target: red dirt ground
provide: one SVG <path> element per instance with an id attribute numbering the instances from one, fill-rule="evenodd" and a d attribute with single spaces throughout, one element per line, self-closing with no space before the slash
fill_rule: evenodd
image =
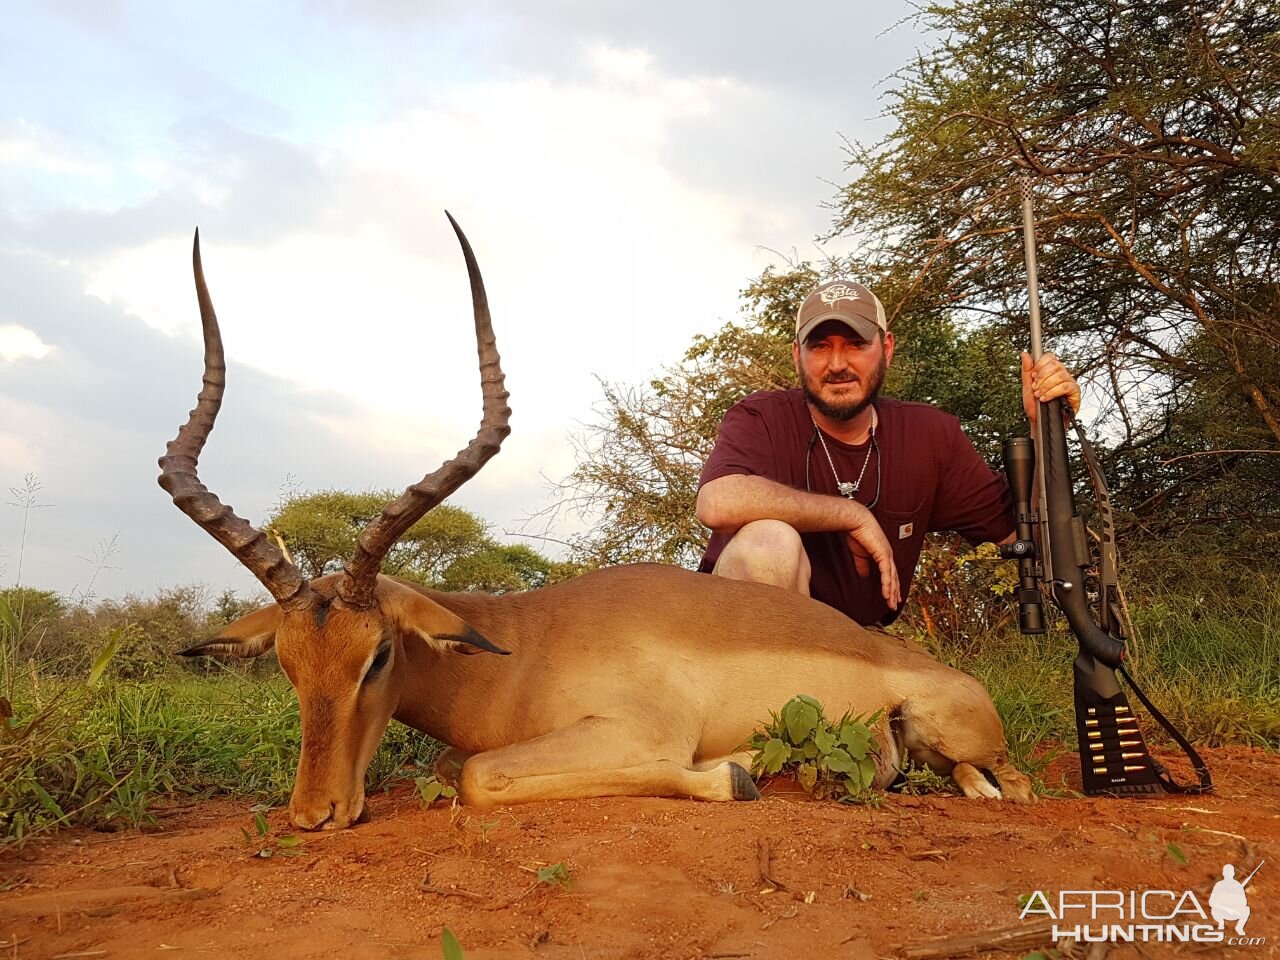
<path id="1" fill-rule="evenodd" d="M 910 948 L 946 937 L 1020 926 L 1018 897 L 1037 889 L 1193 889 L 1203 904 L 1227 861 L 1247 872 L 1264 857 L 1269 861 L 1250 885 L 1250 937 L 1266 937 L 1266 945 L 1233 947 L 1154 944 L 1114 947 L 1106 957 L 1274 957 L 1280 940 L 1280 757 L 1258 750 L 1227 748 L 1205 752 L 1218 786 L 1215 795 L 1145 800 L 1047 799 L 1031 808 L 945 796 L 889 796 L 878 809 L 815 803 L 781 790 L 758 803 L 717 804 L 661 799 L 606 799 L 542 803 L 482 813 L 444 807 L 423 810 L 407 789 L 373 798 L 373 821 L 351 830 L 302 836 L 298 855 L 255 859 L 240 830 L 254 830 L 247 802 L 217 801 L 169 808 L 156 832 L 108 834 L 72 830 L 0 855 L 0 959 L 107 958 L 441 958 L 441 928 L 454 931 L 469 958 L 726 958 L 911 956 Z M 537 882 L 536 869 L 559 862 L 568 867 L 571 889 Z M 1047 932 L 1011 948 L 966 955 L 1017 958 L 1049 942 Z M 765 871 L 786 889 L 770 891 L 761 871 L 761 843 L 770 855 Z M 285 810 L 269 815 L 274 834 L 289 832 Z M 1186 855 L 1183 866 L 1169 852 L 1171 842 Z M 1053 767 L 1071 774 L 1069 755 Z"/>

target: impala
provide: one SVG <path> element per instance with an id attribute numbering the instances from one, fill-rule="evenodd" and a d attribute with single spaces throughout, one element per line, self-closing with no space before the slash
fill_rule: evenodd
<path id="1" fill-rule="evenodd" d="M 483 397 L 482 425 L 470 445 L 393 501 L 364 530 L 344 571 L 307 581 L 277 545 L 223 504 L 197 478 L 197 461 L 221 405 L 226 367 L 218 325 L 203 275 L 197 231 L 192 260 L 205 341 L 204 385 L 189 418 L 160 460 L 160 483 L 182 510 L 236 556 L 269 591 L 276 602 L 238 620 L 183 654 L 255 657 L 273 648 L 299 699 L 303 745 L 289 812 L 299 828 L 341 828 L 360 819 L 365 809 L 364 776 L 381 737 L 393 717 L 449 745 L 463 803 L 480 806 L 548 799 L 622 795 L 675 796 L 714 800 L 758 798 L 742 746 L 760 721 L 797 693 L 810 693 L 836 714 L 884 712 L 877 786 L 887 786 L 908 757 L 954 779 L 966 796 L 1034 801 L 1029 782 L 1008 760 L 1002 724 L 989 697 L 978 681 L 889 636 L 868 632 L 825 604 L 780 589 L 650 564 L 606 568 L 540 590 L 499 596 L 443 593 L 379 574 L 381 561 L 398 537 L 478 471 L 509 433 L 507 397 L 479 267 L 464 234 L 450 215 L 470 277 Z"/>

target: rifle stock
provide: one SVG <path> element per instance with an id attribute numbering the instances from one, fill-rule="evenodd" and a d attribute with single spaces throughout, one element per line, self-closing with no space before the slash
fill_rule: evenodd
<path id="1" fill-rule="evenodd" d="M 1054 600 L 1063 613 L 1082 650 L 1110 668 L 1119 667 L 1124 657 L 1124 642 L 1108 633 L 1096 623 L 1090 609 L 1085 587 L 1086 569 L 1093 565 L 1082 520 L 1077 516 L 1061 398 L 1039 404 L 1043 456 L 1044 490 L 1040 513 L 1043 520 L 1053 579 L 1049 582 Z"/>

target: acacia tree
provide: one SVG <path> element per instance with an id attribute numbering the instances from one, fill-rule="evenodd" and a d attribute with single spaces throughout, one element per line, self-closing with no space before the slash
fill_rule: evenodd
<path id="1" fill-rule="evenodd" d="M 1280 529 L 1280 263 L 1280 16 L 1274 2 L 1126 0 L 963 0 L 923 7 L 919 18 L 943 40 L 893 77 L 888 109 L 897 126 L 878 144 L 849 144 L 852 179 L 839 196 L 833 232 L 859 240 L 856 258 L 823 266 L 821 274 L 845 272 L 869 282 L 885 302 L 899 346 L 886 391 L 906 399 L 930 401 L 958 415 L 981 451 L 994 463 L 1000 437 L 1025 432 L 1016 389 L 1016 351 L 1026 345 L 1026 280 L 1021 248 L 1018 177 L 1035 177 L 1042 293 L 1053 348 L 1094 384 L 1090 399 L 1104 407 L 1091 425 L 1126 521 L 1152 535 L 1184 537 L 1175 555 L 1200 538 L 1202 553 L 1237 544 L 1243 557 L 1273 556 Z M 706 537 L 693 515 L 697 477 L 725 408 L 750 391 L 793 384 L 788 348 L 795 306 L 820 273 L 804 263 L 782 274 L 767 272 L 746 291 L 747 320 L 695 341 L 682 361 L 642 388 L 606 383 L 602 420 L 579 437 L 579 465 L 567 482 L 577 504 L 595 512 L 596 527 L 577 544 L 595 562 L 646 559 L 692 564 Z"/>
<path id="2" fill-rule="evenodd" d="M 881 143 L 849 145 L 854 178 L 842 192 L 835 232 L 859 239 L 873 270 L 911 276 L 895 306 L 900 312 L 946 311 L 960 323 L 1014 339 L 1025 325 L 1025 281 L 1018 232 L 1018 176 L 1030 175 L 1036 184 L 1042 289 L 1056 349 L 1097 377 L 1110 429 L 1110 465 L 1134 521 L 1161 526 L 1155 512 L 1189 525 L 1240 519 L 1275 526 L 1280 507 L 1280 276 L 1280 9 L 1265 0 L 1036 0 L 964 0 L 925 7 L 920 19 L 945 40 L 897 74 L 888 109 L 897 126 Z"/>
<path id="3" fill-rule="evenodd" d="M 698 475 L 713 445 L 719 422 L 729 407 L 752 391 L 789 386 L 793 377 L 784 318 L 814 282 L 818 274 L 806 264 L 780 274 L 768 271 L 742 294 L 750 313 L 745 323 L 730 323 L 713 336 L 697 336 L 682 360 L 639 388 L 602 382 L 604 397 L 599 419 L 574 437 L 577 466 L 561 486 L 564 498 L 559 506 L 578 510 L 593 522 L 591 530 L 573 541 L 575 556 L 589 566 L 647 560 L 695 567 L 706 543 L 707 531 L 695 518 Z"/>
<path id="4" fill-rule="evenodd" d="M 501 545 L 492 538 L 484 521 L 463 508 L 443 504 L 429 511 L 394 544 L 383 561 L 383 573 L 408 578 L 436 588 L 459 591 L 503 592 L 536 588 L 573 574 L 574 565 L 552 561 L 526 546 Z M 280 537 L 303 574 L 309 578 L 339 571 L 355 549 L 357 538 L 366 525 L 378 516 L 396 494 L 389 491 L 359 493 L 335 490 L 287 496 L 265 522 L 268 534 Z"/>

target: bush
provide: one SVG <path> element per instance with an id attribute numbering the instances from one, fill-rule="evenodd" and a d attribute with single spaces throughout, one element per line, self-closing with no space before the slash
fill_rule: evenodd
<path id="1" fill-rule="evenodd" d="M 941 639 L 955 649 L 970 650 L 1015 624 L 1016 606 L 1012 599 L 1019 585 L 1016 562 L 1000 560 L 997 547 L 992 543 L 971 547 L 958 538 L 930 535 L 922 552 L 908 603 L 898 621 L 911 635 L 931 642 Z"/>
<path id="2" fill-rule="evenodd" d="M 51 592 L 25 589 L 0 592 L 0 599 L 8 602 L 12 610 L 16 600 L 24 601 L 25 615 L 20 615 L 19 626 L 5 648 L 13 670 L 24 673 L 37 672 L 42 676 L 83 679 L 108 644 L 115 647 L 106 675 L 124 680 L 207 671 L 204 666 L 186 663 L 175 657 L 175 653 L 258 606 L 260 601 L 240 598 L 228 590 L 211 601 L 204 586 L 183 586 L 165 589 L 149 599 L 130 594 L 123 599 L 71 604 Z M 275 658 L 267 658 L 267 664 L 243 669 L 269 670 Z"/>

